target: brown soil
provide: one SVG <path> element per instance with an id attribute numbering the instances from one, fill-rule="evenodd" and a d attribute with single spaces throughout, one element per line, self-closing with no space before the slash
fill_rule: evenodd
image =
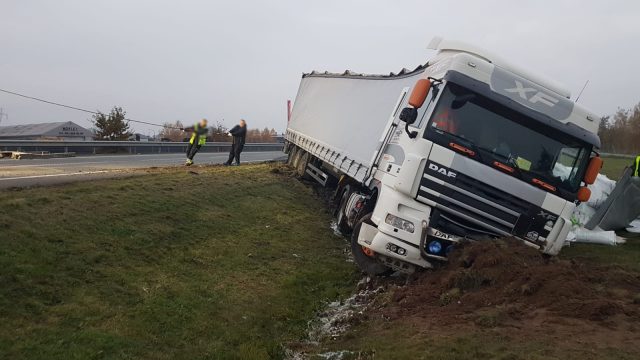
<path id="1" fill-rule="evenodd" d="M 464 331 L 482 329 L 524 339 L 531 335 L 539 340 L 551 336 L 555 339 L 562 338 L 575 344 L 583 342 L 591 344 L 602 342 L 603 346 L 619 346 L 640 348 L 640 275 L 617 267 L 594 266 L 571 261 L 547 257 L 515 240 L 501 240 L 470 243 L 452 253 L 449 263 L 437 270 L 424 272 L 406 285 L 393 287 L 387 298 L 372 306 L 379 306 L 387 320 L 411 323 L 413 327 L 426 333 L 444 335 Z"/>

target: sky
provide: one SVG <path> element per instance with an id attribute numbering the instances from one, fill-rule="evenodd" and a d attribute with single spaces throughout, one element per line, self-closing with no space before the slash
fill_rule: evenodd
<path id="1" fill-rule="evenodd" d="M 425 47 L 436 36 L 468 42 L 486 49 L 511 62 L 564 84 L 576 96 L 588 79 L 589 83 L 579 102 L 601 115 L 611 114 L 619 107 L 628 108 L 640 102 L 640 73 L 635 66 L 640 60 L 640 2 L 627 0 L 593 1 L 546 0 L 530 1 L 486 0 L 482 1 L 376 0 L 165 1 L 160 0 L 0 0 L 0 88 L 79 107 L 107 112 L 114 106 L 121 106 L 130 118 L 159 124 L 179 120 L 188 125 L 203 117 L 230 127 L 241 118 L 246 119 L 250 128 L 274 128 L 280 132 L 286 128 L 286 100 L 295 98 L 302 72 L 318 70 L 386 73 L 423 64 L 435 53 Z M 90 115 L 0 93 L 0 106 L 7 115 L 0 125 L 71 121 L 90 128 Z M 152 135 L 160 127 L 132 124 L 134 131 Z"/>

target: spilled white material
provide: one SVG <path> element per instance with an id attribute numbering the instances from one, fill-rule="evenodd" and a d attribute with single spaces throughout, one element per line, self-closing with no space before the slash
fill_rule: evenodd
<path id="1" fill-rule="evenodd" d="M 632 221 L 626 229 L 626 231 L 630 232 L 631 233 L 640 233 L 640 219 L 635 219 L 637 220 Z"/>
<path id="2" fill-rule="evenodd" d="M 612 245 L 614 246 L 623 243 L 627 241 L 624 238 L 616 236 L 616 233 L 613 231 L 594 231 L 583 229 L 581 229 L 575 232 L 575 238 L 574 242 L 589 243 L 595 244 Z"/>
<path id="3" fill-rule="evenodd" d="M 568 235 L 566 239 L 568 243 L 572 242 L 591 243 L 609 245 L 623 244 L 626 240 L 618 235 L 613 231 L 603 231 L 600 229 L 588 230 L 583 227 L 594 215 L 599 207 L 606 202 L 607 199 L 614 189 L 616 185 L 616 181 L 610 179 L 605 175 L 599 173 L 594 184 L 588 186 L 591 191 L 591 197 L 588 201 L 577 206 L 572 215 L 573 228 Z M 556 167 L 553 173 L 559 175 L 569 170 L 561 167 Z M 636 229 L 640 234 L 640 220 L 635 220 L 632 224 L 636 223 L 637 227 L 632 226 L 627 229 Z"/>

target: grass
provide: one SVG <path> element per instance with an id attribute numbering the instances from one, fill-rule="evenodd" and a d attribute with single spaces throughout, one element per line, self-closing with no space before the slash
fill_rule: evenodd
<path id="1" fill-rule="evenodd" d="M 633 163 L 633 159 L 629 158 L 617 157 L 608 156 L 603 158 L 603 167 L 601 173 L 605 174 L 608 177 L 613 180 L 618 180 L 622 174 L 625 167 L 629 166 Z"/>
<path id="2" fill-rule="evenodd" d="M 562 343 L 561 348 L 555 343 L 534 338 L 524 339 L 508 335 L 486 328 L 479 331 L 470 331 L 453 335 L 440 335 L 415 331 L 410 323 L 390 323 L 379 320 L 372 320 L 356 325 L 345 337 L 327 347 L 325 354 L 332 349 L 358 349 L 349 351 L 344 359 L 359 359 L 456 360 L 492 360 L 496 359 L 515 360 L 541 360 L 554 359 L 561 360 L 570 359 L 593 360 L 607 359 L 614 360 L 637 360 L 637 354 L 632 354 L 622 349 L 607 347 L 594 351 L 590 346 L 568 345 L 566 339 L 558 339 L 558 343 Z M 322 359 L 319 355 L 316 359 Z"/>
<path id="3" fill-rule="evenodd" d="M 357 274 L 344 257 L 345 240 L 334 235 L 327 225 L 331 219 L 311 190 L 296 180 L 271 173 L 268 164 L 242 167 L 197 169 L 199 176 L 183 170 L 162 170 L 150 175 L 54 187 L 0 192 L 0 358 L 23 359 L 260 359 L 284 357 L 284 345 L 304 338 L 308 320 L 327 302 L 351 293 Z M 491 326 L 500 319 L 490 314 L 475 320 L 484 326 L 483 331 L 438 335 L 416 332 L 410 323 L 388 322 L 372 313 L 338 340 L 322 345 L 322 350 L 354 350 L 345 358 L 405 359 L 524 359 L 575 358 L 632 359 L 625 351 L 605 347 L 595 354 L 587 348 L 558 348 L 552 343 L 534 339 L 520 339 L 495 333 Z M 622 247 L 579 245 L 564 250 L 561 257 L 601 263 L 612 263 L 640 273 L 640 239 L 633 239 Z M 602 172 L 615 180 L 630 159 L 607 158 Z M 442 303 L 457 301 L 457 294 L 447 294 Z"/>
<path id="4" fill-rule="evenodd" d="M 0 192 L 0 358 L 23 359 L 124 359 L 137 358 L 160 359 L 253 359 L 280 358 L 284 356 L 284 344 L 304 338 L 308 321 L 326 301 L 342 297 L 351 292 L 356 275 L 352 264 L 346 263 L 343 251 L 346 244 L 329 229 L 330 216 L 325 212 L 311 190 L 295 180 L 271 173 L 268 164 L 233 168 L 197 169 L 199 176 L 177 169 L 126 179 L 108 180 L 55 187 Z"/>

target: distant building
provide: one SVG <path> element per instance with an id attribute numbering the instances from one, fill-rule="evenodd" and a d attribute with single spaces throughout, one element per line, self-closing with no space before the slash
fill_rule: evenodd
<path id="1" fill-rule="evenodd" d="M 47 140 L 88 141 L 93 139 L 93 135 L 91 131 L 80 126 L 73 122 L 58 122 L 35 124 L 4 126 L 0 126 L 0 140 Z"/>
<path id="2" fill-rule="evenodd" d="M 133 134 L 127 139 L 130 141 L 148 142 L 153 140 L 148 136 L 143 134 L 137 133 Z"/>

